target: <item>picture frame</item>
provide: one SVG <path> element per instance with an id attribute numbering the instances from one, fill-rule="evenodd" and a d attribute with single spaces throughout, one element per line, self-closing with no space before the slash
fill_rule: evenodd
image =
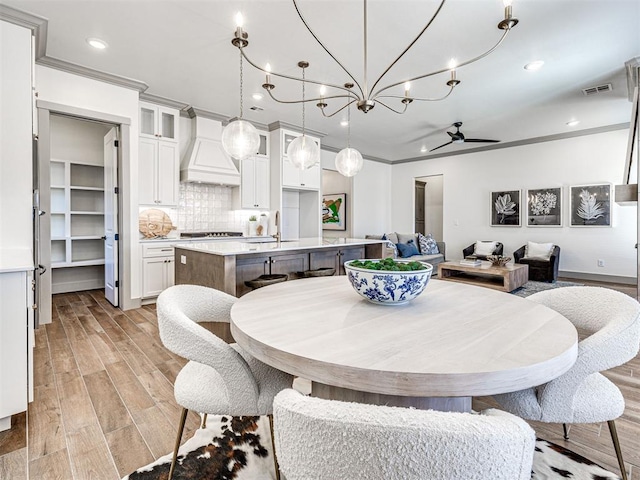
<path id="1" fill-rule="evenodd" d="M 600 184 L 576 185 L 569 187 L 570 205 L 570 227 L 612 227 L 612 183 L 598 183 Z"/>
<path id="2" fill-rule="evenodd" d="M 562 214 L 563 208 L 562 187 L 549 187 L 551 188 L 529 189 L 526 192 L 526 199 L 527 203 L 526 212 L 526 225 L 529 227 L 562 227 L 563 223 Z"/>
<path id="3" fill-rule="evenodd" d="M 324 194 L 322 200 L 322 226 L 323 230 L 346 230 L 346 193 L 340 193 L 338 194 Z"/>
<path id="4" fill-rule="evenodd" d="M 521 190 L 510 190 L 508 191 L 501 191 L 491 192 L 491 226 L 521 227 Z"/>

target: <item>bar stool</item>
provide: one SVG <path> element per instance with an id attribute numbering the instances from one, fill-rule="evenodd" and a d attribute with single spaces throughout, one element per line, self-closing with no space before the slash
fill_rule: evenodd
<path id="1" fill-rule="evenodd" d="M 288 280 L 288 274 L 266 274 L 252 280 L 245 281 L 245 285 L 253 290 L 270 285 L 283 282 Z"/>

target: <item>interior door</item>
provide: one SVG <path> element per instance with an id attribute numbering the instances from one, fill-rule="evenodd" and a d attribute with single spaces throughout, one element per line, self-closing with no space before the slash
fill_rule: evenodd
<path id="1" fill-rule="evenodd" d="M 425 182 L 416 180 L 415 183 L 415 204 L 414 208 L 415 216 L 415 232 L 425 234 L 425 188 L 426 184 Z"/>
<path id="2" fill-rule="evenodd" d="M 117 128 L 113 127 L 104 138 L 104 183 L 105 187 L 104 192 L 104 204 L 105 234 L 104 238 L 105 262 L 105 296 L 108 301 L 115 306 L 118 306 L 118 203 L 116 190 L 117 184 L 117 163 L 118 156 L 117 149 L 118 145 L 117 140 Z"/>

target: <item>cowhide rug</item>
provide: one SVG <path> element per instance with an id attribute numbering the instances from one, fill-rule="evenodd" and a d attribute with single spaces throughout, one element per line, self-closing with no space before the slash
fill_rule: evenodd
<path id="1" fill-rule="evenodd" d="M 245 417 L 209 416 L 206 429 L 198 429 L 193 437 L 186 441 L 180 448 L 177 466 L 173 476 L 173 480 L 275 480 L 275 473 L 268 417 Z M 558 445 L 539 439 L 536 442 L 532 472 L 532 480 L 620 480 L 619 476 L 614 474 L 585 458 Z M 169 453 L 156 461 L 133 472 L 122 480 L 167 480 L 172 454 Z"/>

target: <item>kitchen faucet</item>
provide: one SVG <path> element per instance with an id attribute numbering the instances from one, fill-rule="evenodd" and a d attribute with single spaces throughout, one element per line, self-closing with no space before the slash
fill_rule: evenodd
<path id="1" fill-rule="evenodd" d="M 277 210 L 275 213 L 275 219 L 276 233 L 271 236 L 276 239 L 277 243 L 277 246 L 280 247 L 281 243 L 281 239 L 280 218 L 280 212 Z"/>

